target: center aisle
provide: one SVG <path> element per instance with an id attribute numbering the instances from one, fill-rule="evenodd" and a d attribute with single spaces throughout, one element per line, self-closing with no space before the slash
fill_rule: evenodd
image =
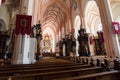
<path id="1" fill-rule="evenodd" d="M 72 62 L 68 60 L 58 58 L 52 57 L 44 57 L 39 60 L 34 63 L 37 64 L 54 64 L 67 63 L 71 63 L 72 65 Z"/>

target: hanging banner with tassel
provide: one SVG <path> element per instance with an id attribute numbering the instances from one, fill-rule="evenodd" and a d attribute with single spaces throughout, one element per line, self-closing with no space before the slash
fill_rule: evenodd
<path id="1" fill-rule="evenodd" d="M 7 0 L 0 0 L 0 5 L 4 4 L 6 1 Z"/>
<path id="2" fill-rule="evenodd" d="M 6 0 L 2 0 L 1 4 L 2 2 L 2 4 L 5 3 Z"/>
<path id="3" fill-rule="evenodd" d="M 118 22 L 112 22 L 112 27 L 114 31 L 115 34 L 120 34 L 120 23 Z"/>
<path id="4" fill-rule="evenodd" d="M 105 43 L 104 42 L 104 36 L 102 31 L 100 31 L 101 38 L 101 42 Z"/>
<path id="5" fill-rule="evenodd" d="M 90 45 L 94 44 L 93 43 L 93 39 L 92 36 L 93 35 L 89 36 Z"/>
<path id="6" fill-rule="evenodd" d="M 17 15 L 16 18 L 16 27 L 15 32 L 17 35 L 19 34 L 26 35 L 24 34 L 30 35 L 31 33 L 31 26 L 32 16 L 24 15 Z"/>

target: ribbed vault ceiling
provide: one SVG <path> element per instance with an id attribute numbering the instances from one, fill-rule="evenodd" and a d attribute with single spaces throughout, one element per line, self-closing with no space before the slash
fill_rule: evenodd
<path id="1" fill-rule="evenodd" d="M 61 25 L 59 24 L 64 21 L 65 14 L 61 8 L 56 5 L 58 4 L 52 4 L 54 5 L 50 5 L 47 9 L 44 15 L 43 24 L 43 26 L 46 26 L 46 24 L 52 24 L 53 26 L 53 27 L 57 28 Z"/>
<path id="2" fill-rule="evenodd" d="M 65 16 L 65 14 L 61 8 L 55 3 L 49 6 L 48 7 L 46 10 L 44 15 L 43 16 L 43 26 L 49 27 L 48 23 L 49 24 L 52 25 L 55 29 L 59 29 L 57 28 L 59 27 L 61 23 L 63 23 Z"/>
<path id="3" fill-rule="evenodd" d="M 58 34 L 58 32 L 60 28 L 60 27 L 64 27 L 60 24 L 64 24 L 66 16 L 66 14 L 63 10 L 63 7 L 61 8 L 59 3 L 56 1 L 54 3 L 49 5 L 46 9 L 44 14 L 43 15 L 42 28 L 44 35 L 48 34 L 53 34 L 54 31 L 54 36 L 57 32 Z M 42 0 L 42 3 L 43 5 L 49 2 L 49 0 Z M 64 6 L 66 4 L 65 0 L 60 0 Z M 52 33 L 50 33 L 50 30 L 53 30 Z"/>

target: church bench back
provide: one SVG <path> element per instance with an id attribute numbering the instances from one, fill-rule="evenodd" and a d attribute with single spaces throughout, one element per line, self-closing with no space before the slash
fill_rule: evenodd
<path id="1" fill-rule="evenodd" d="M 37 80 L 35 79 L 40 80 L 51 80 L 57 78 L 61 78 L 73 76 L 84 75 L 86 74 L 97 73 L 101 72 L 101 68 L 100 67 L 92 68 L 94 67 L 90 68 L 81 69 L 71 70 L 59 71 L 49 72 L 41 73 L 31 74 L 27 74 L 21 75 L 11 76 L 12 80 Z"/>
<path id="2" fill-rule="evenodd" d="M 0 67 L 0 71 L 7 71 L 15 70 L 19 70 L 23 69 L 21 70 L 28 69 L 32 69 L 43 68 L 47 68 L 58 67 L 69 66 L 80 65 L 82 64 L 60 64 L 58 65 L 47 65 L 43 66 L 39 65 L 33 66 L 24 66 L 26 67 L 22 66 L 18 66 L 8 67 Z"/>
<path id="3" fill-rule="evenodd" d="M 53 64 L 41 64 L 37 63 L 39 64 L 16 64 L 6 65 L 0 66 L 0 69 L 2 67 L 6 68 L 15 67 L 13 66 L 18 67 L 26 67 L 39 66 L 54 66 L 58 65 L 56 66 L 61 65 L 75 65 L 75 63 L 63 63 L 55 64 L 57 63 Z M 77 64 L 78 64 L 78 63 L 77 62 Z"/>
<path id="4" fill-rule="evenodd" d="M 108 72 L 104 72 L 92 74 L 80 76 L 72 77 L 65 78 L 57 79 L 53 79 L 56 80 L 120 80 L 120 76 L 119 78 L 120 72 L 118 71 L 110 71 Z"/>
<path id="5" fill-rule="evenodd" d="M 76 57 L 77 62 L 76 60 L 76 62 L 80 63 L 84 63 L 85 62 L 86 63 L 87 62 L 86 59 L 88 59 L 88 64 L 90 64 L 92 58 L 93 60 L 94 67 L 95 66 L 97 66 L 97 59 L 99 59 L 100 63 L 105 63 L 105 60 L 109 61 L 108 62 L 108 66 L 109 68 L 113 68 L 114 66 L 114 59 L 116 58 L 112 58 L 103 56 L 94 56 L 92 57 Z M 84 60 L 84 61 L 83 62 L 83 60 Z"/>
<path id="6" fill-rule="evenodd" d="M 67 66 L 57 67 L 46 68 L 42 68 L 28 69 L 24 69 L 16 70 L 4 71 L 0 72 L 0 76 L 9 76 L 17 74 L 28 74 L 33 73 L 31 74 L 36 73 L 49 72 L 59 71 L 63 71 L 73 69 L 71 70 L 77 69 L 88 68 L 92 66 L 89 65 L 75 65 L 71 66 Z"/>

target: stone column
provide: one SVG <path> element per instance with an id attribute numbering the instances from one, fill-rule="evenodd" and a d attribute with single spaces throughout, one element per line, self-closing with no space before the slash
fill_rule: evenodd
<path id="1" fill-rule="evenodd" d="M 113 56 L 111 57 L 119 56 L 119 51 L 117 41 L 116 36 L 113 32 L 112 27 L 112 23 L 113 19 L 111 11 L 110 4 L 109 0 L 96 0 L 96 2 L 98 5 L 100 14 L 101 20 L 103 26 L 103 30 L 105 42 L 105 47 L 107 56 Z"/>
<path id="2" fill-rule="evenodd" d="M 61 40 L 63 35 L 62 34 L 62 29 L 61 27 L 60 34 L 61 35 L 60 38 Z"/>
<path id="3" fill-rule="evenodd" d="M 34 49 L 36 41 L 36 39 L 34 38 L 30 38 L 30 35 L 25 35 L 27 34 L 23 35 L 19 34 L 20 35 L 16 35 L 15 42 L 14 51 L 13 60 L 13 64 L 27 64 L 34 63 L 35 59 L 34 61 L 34 53 L 35 49 Z M 20 10 L 21 8 L 20 13 L 21 14 L 32 15 L 32 5 L 33 1 L 31 0 L 21 0 Z"/>
<path id="4" fill-rule="evenodd" d="M 64 37 L 65 39 L 66 31 L 66 27 L 64 25 Z"/>
<path id="5" fill-rule="evenodd" d="M 62 38 L 64 38 L 65 37 L 64 28 L 63 26 L 62 28 Z"/>
<path id="6" fill-rule="evenodd" d="M 59 31 L 58 36 L 59 40 L 58 38 L 59 42 L 61 39 L 61 33 L 60 35 L 61 32 Z"/>

